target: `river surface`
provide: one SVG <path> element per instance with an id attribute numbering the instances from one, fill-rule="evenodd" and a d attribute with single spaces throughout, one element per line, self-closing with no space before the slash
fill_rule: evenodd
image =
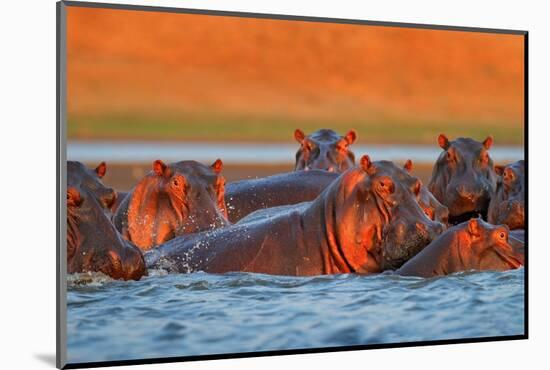
<path id="1" fill-rule="evenodd" d="M 98 274 L 71 275 L 68 279 L 68 359 L 70 363 L 196 355 L 238 353 L 256 351 L 311 348 L 511 335 L 524 334 L 524 268 L 505 272 L 469 272 L 428 279 L 387 275 L 368 276 L 344 275 L 309 277 L 286 277 L 247 273 L 209 274 L 201 273 L 168 275 L 156 272 L 138 282 L 113 281 Z"/>
<path id="2" fill-rule="evenodd" d="M 225 163 L 242 164 L 270 164 L 293 163 L 298 144 L 273 143 L 235 143 L 163 142 L 124 142 L 102 141 L 72 141 L 67 142 L 67 159 L 85 162 L 94 162 L 107 161 L 111 163 L 148 163 L 160 158 L 166 162 L 174 162 L 182 160 L 195 160 L 201 162 L 212 162 L 220 157 Z M 410 159 L 416 162 L 433 163 L 441 153 L 441 149 L 435 145 L 431 146 L 419 145 L 394 145 L 352 145 L 353 150 L 357 158 L 366 153 L 374 160 L 382 160 L 403 161 Z M 493 160 L 500 163 L 507 163 L 516 161 L 524 158 L 524 149 L 520 146 L 496 146 L 489 151 Z"/>

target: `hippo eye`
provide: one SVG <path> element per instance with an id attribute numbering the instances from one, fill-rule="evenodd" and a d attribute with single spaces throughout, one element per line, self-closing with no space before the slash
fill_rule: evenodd
<path id="1" fill-rule="evenodd" d="M 452 161 L 454 160 L 454 156 L 449 150 L 446 155 L 446 159 L 451 162 Z"/>
<path id="2" fill-rule="evenodd" d="M 503 240 L 503 241 L 507 239 L 507 233 L 504 231 L 500 231 L 499 233 L 498 231 L 498 236 L 499 240 Z"/>
<path id="3" fill-rule="evenodd" d="M 393 193 L 393 183 L 388 179 L 381 179 L 378 183 L 379 189 L 384 192 L 387 193 Z"/>
<path id="4" fill-rule="evenodd" d="M 176 188 L 180 188 L 182 187 L 184 183 L 183 179 L 178 176 L 179 177 L 176 177 L 172 178 L 171 182 L 172 186 Z"/>

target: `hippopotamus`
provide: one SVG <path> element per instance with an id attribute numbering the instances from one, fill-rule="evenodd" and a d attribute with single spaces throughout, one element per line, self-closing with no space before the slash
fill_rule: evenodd
<path id="1" fill-rule="evenodd" d="M 152 171 L 145 176 L 131 191 L 124 199 L 113 218 L 114 224 L 124 237 L 142 250 L 148 250 L 171 239 L 176 236 L 208 230 L 229 225 L 224 197 L 225 180 L 221 173 L 223 166 L 222 160 L 218 159 L 210 167 L 192 160 L 166 164 L 160 160 L 153 161 Z"/>
<path id="2" fill-rule="evenodd" d="M 480 215 L 486 220 L 490 200 L 496 189 L 497 178 L 489 151 L 493 143 L 492 136 L 487 137 L 482 143 L 469 138 L 459 138 L 451 142 L 445 135 L 441 134 L 438 139 L 439 146 L 443 149 L 434 166 L 428 188 L 438 201 L 449 209 L 449 220 L 453 225 Z"/>
<path id="3" fill-rule="evenodd" d="M 488 222 L 495 224 L 506 224 L 511 229 L 524 229 L 524 223 L 524 160 L 521 160 L 506 166 L 495 166 L 495 170 L 499 176 L 496 191 L 490 202 L 488 212 Z"/>
<path id="4" fill-rule="evenodd" d="M 107 210 L 111 208 L 117 199 L 117 194 L 115 190 L 104 185 L 101 180 L 105 175 L 107 171 L 107 166 L 105 162 L 101 162 L 94 170 L 90 169 L 80 162 L 76 161 L 67 161 L 67 166 L 68 174 L 78 174 L 79 182 L 97 201 L 102 208 Z"/>
<path id="5" fill-rule="evenodd" d="M 473 218 L 450 228 L 411 259 L 394 272 L 399 275 L 429 277 L 470 270 L 496 270 L 500 271 L 518 268 L 524 264 L 523 250 L 512 245 L 509 241 L 509 228 L 505 225 L 492 225 L 479 218 Z"/>
<path id="6" fill-rule="evenodd" d="M 358 167 L 351 168 L 336 179 L 311 203 L 267 219 L 258 219 L 253 222 L 232 225 L 224 228 L 173 239 L 144 254 L 148 268 L 163 269 L 173 272 L 183 272 L 204 271 L 214 273 L 238 271 L 297 276 L 346 273 L 375 273 L 388 269 L 395 269 L 439 235 L 444 228 L 441 224 L 428 219 L 418 204 L 409 186 L 400 180 L 404 170 L 387 161 L 372 162 L 368 156 L 363 156 Z"/>
<path id="7" fill-rule="evenodd" d="M 292 208 L 291 205 L 312 201 L 331 183 L 340 175 L 336 173 L 319 170 L 311 170 L 286 173 L 258 179 L 244 180 L 227 184 L 226 189 L 226 201 L 228 208 L 229 219 L 232 223 L 248 221 L 249 217 L 257 218 L 272 215 L 279 212 L 285 212 Z M 415 177 L 407 176 L 412 172 L 413 162 L 409 160 L 403 165 L 407 173 L 400 171 L 403 175 L 401 180 L 421 187 L 416 196 L 418 203 L 430 219 L 446 224 L 448 220 L 448 209 L 436 200 L 427 188 Z"/>
<path id="8" fill-rule="evenodd" d="M 279 174 L 263 178 L 242 180 L 237 182 L 227 183 L 225 191 L 225 196 L 229 221 L 235 223 L 249 214 L 257 210 L 286 205 L 290 205 L 313 200 L 331 183 L 340 175 L 338 173 L 319 170 L 312 170 L 308 171 L 301 171 Z"/>
<path id="9" fill-rule="evenodd" d="M 102 177 L 101 172 L 90 170 L 81 163 L 72 161 L 67 163 L 68 172 L 67 179 L 67 273 L 90 272 L 101 272 L 115 279 L 129 279 L 138 280 L 147 273 L 142 253 L 138 248 L 123 239 L 114 227 L 106 214 L 113 191 L 105 187 L 98 179 Z"/>
<path id="10" fill-rule="evenodd" d="M 356 140 L 357 136 L 355 131 L 351 130 L 344 136 L 338 135 L 335 131 L 328 129 L 321 129 L 306 136 L 302 130 L 296 128 L 294 136 L 300 145 L 296 155 L 295 171 L 317 169 L 340 173 L 345 171 L 355 164 L 355 156 L 349 147 Z"/>

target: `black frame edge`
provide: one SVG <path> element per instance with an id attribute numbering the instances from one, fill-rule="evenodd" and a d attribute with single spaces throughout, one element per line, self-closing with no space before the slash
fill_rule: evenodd
<path id="1" fill-rule="evenodd" d="M 528 32 L 524 30 L 500 29 L 462 26 L 442 25 L 434 25 L 418 23 L 393 22 L 338 18 L 276 14 L 218 10 L 187 8 L 181 8 L 158 6 L 106 3 L 63 0 L 62 2 L 67 6 L 121 10 L 149 11 L 190 14 L 198 14 L 214 16 L 222 16 L 250 18 L 312 22 L 318 23 L 319 22 L 344 24 L 369 25 L 376 26 L 410 28 L 436 30 L 490 33 L 516 35 L 523 35 Z"/>
<path id="2" fill-rule="evenodd" d="M 65 254 L 63 251 L 64 241 L 62 238 L 64 228 L 62 220 L 64 213 L 64 206 L 62 194 L 64 188 L 62 180 L 66 171 L 66 167 L 62 163 L 65 159 L 64 151 L 66 142 L 62 135 L 64 134 L 63 125 L 65 103 L 66 87 L 64 83 L 66 70 L 66 44 L 65 40 L 66 34 L 66 4 L 62 1 L 56 3 L 56 203 L 56 302 L 56 367 L 60 369 L 66 367 L 66 352 L 67 348 L 66 333 L 66 293 Z"/>
<path id="3" fill-rule="evenodd" d="M 529 123 L 529 32 L 525 32 L 523 40 L 523 54 L 524 58 L 523 65 L 523 95 L 523 102 L 524 106 L 523 111 L 524 116 L 523 120 L 524 144 L 523 148 L 524 152 L 523 156 L 525 160 L 525 217 L 525 251 L 524 276 L 525 276 L 523 289 L 525 293 L 523 309 L 524 319 L 524 326 L 525 338 L 529 339 L 529 207 Z"/>
<path id="4" fill-rule="evenodd" d="M 344 352 L 377 349 L 400 348 L 441 345 L 479 343 L 528 339 L 525 335 L 514 335 L 510 336 L 504 336 L 441 340 L 412 342 L 392 343 L 334 347 L 283 350 L 252 352 L 219 354 L 188 356 L 159 358 L 124 360 L 75 363 L 69 363 L 62 369 L 71 369 L 90 368 L 120 366 L 152 364 L 182 362 L 189 362 L 211 360 L 215 360 L 280 356 L 308 354 Z"/>

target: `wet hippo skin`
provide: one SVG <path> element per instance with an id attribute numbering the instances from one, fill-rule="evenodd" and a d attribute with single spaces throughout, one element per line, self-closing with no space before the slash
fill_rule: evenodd
<path id="1" fill-rule="evenodd" d="M 328 129 L 320 129 L 307 136 L 301 129 L 296 129 L 294 135 L 295 139 L 301 145 L 296 154 L 295 171 L 317 169 L 340 173 L 352 167 L 355 163 L 355 156 L 350 147 L 358 137 L 354 130 L 350 130 L 345 136 L 338 135 L 335 131 Z"/>
<path id="2" fill-rule="evenodd" d="M 510 239 L 508 226 L 502 225 L 492 225 L 480 219 L 471 219 L 449 229 L 395 272 L 400 275 L 408 275 L 426 277 L 451 274 L 457 272 L 471 270 L 505 270 L 514 269 L 522 266 L 524 262 L 523 243 Z"/>
<path id="3" fill-rule="evenodd" d="M 333 181 L 319 197 L 308 205 L 272 218 L 249 223 L 233 225 L 225 228 L 174 239 L 146 253 L 145 257 L 149 268 L 162 268 L 174 272 L 191 272 L 200 270 L 213 273 L 222 273 L 230 271 L 242 271 L 286 275 L 309 275 L 347 273 L 375 273 L 390 268 L 395 268 L 420 250 L 443 231 L 443 225 L 428 219 L 416 201 L 415 195 L 408 184 L 401 183 L 400 177 L 407 174 L 404 170 L 387 161 L 371 162 L 368 156 L 363 156 L 360 166 L 352 168 Z M 408 242 L 399 244 L 399 240 Z"/>
<path id="4" fill-rule="evenodd" d="M 490 200 L 496 189 L 496 175 L 493 162 L 489 154 L 489 150 L 493 143 L 493 139 L 490 135 L 482 143 L 469 138 L 461 138 L 451 141 L 442 133 L 438 139 L 439 145 L 443 150 L 436 161 L 428 187 L 437 200 L 449 209 L 449 223 L 456 224 L 469 219 L 469 218 L 481 216 L 486 219 Z"/>
<path id="5" fill-rule="evenodd" d="M 136 280 L 147 274 L 142 254 L 138 248 L 123 239 L 114 227 L 107 214 L 110 203 L 104 200 L 111 198 L 112 189 L 106 188 L 99 180 L 98 176 L 79 162 L 68 161 L 67 186 L 67 273 L 92 272 L 101 272 L 115 279 L 132 279 Z"/>
<path id="6" fill-rule="evenodd" d="M 210 167 L 194 161 L 182 161 L 166 165 L 161 160 L 156 160 L 153 164 L 151 172 L 144 177 L 124 199 L 118 208 L 113 220 L 116 227 L 126 239 L 130 241 L 143 250 L 150 249 L 177 236 L 222 227 L 228 225 L 226 209 L 224 198 L 225 180 L 221 174 L 223 165 L 221 160 L 215 161 Z"/>
<path id="7" fill-rule="evenodd" d="M 489 222 L 495 224 L 506 224 L 511 229 L 524 229 L 525 225 L 524 213 L 525 211 L 525 195 L 524 191 L 525 183 L 524 160 L 521 160 L 505 166 L 494 166 L 498 176 L 497 187 L 496 191 L 489 204 L 488 217 Z"/>

